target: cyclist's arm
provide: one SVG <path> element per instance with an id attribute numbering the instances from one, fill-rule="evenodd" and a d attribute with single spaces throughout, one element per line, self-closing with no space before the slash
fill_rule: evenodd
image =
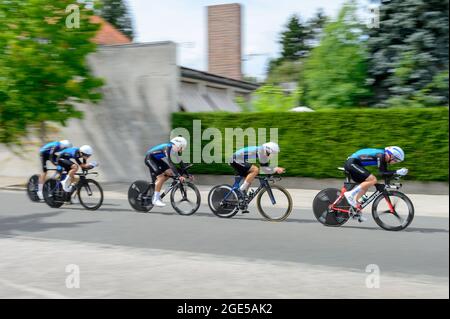
<path id="1" fill-rule="evenodd" d="M 56 151 L 56 147 L 52 147 L 50 150 L 49 154 L 49 158 L 51 162 L 55 165 L 56 165 L 57 160 Z"/>
<path id="2" fill-rule="evenodd" d="M 257 153 L 257 156 L 260 163 L 261 169 L 265 174 L 269 174 L 270 175 L 275 173 L 275 168 L 270 166 L 270 161 L 268 157 L 264 155 L 265 154 L 261 151 Z"/>
<path id="3" fill-rule="evenodd" d="M 378 168 L 381 175 L 384 176 L 390 177 L 395 175 L 396 173 L 396 171 L 394 171 L 388 170 L 388 165 L 385 159 L 384 155 L 377 157 Z"/>
<path id="4" fill-rule="evenodd" d="M 170 147 L 166 147 L 164 150 L 165 156 L 163 159 L 168 165 L 169 167 L 172 171 L 175 177 L 180 177 L 180 174 L 177 167 L 176 166 L 173 162 L 171 157 L 172 155 L 172 148 Z"/>

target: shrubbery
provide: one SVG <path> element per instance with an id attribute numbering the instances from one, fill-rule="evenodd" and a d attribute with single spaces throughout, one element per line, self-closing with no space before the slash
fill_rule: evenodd
<path id="1" fill-rule="evenodd" d="M 287 175 L 321 178 L 342 177 L 342 173 L 335 168 L 342 166 L 347 157 L 360 148 L 396 145 L 403 147 L 406 153 L 406 162 L 394 166 L 410 168 L 409 179 L 428 181 L 448 181 L 448 123 L 449 117 L 448 108 L 410 109 L 393 109 L 355 109 L 322 111 L 311 113 L 280 112 L 276 113 L 174 113 L 172 120 L 174 128 L 187 128 L 192 133 L 193 120 L 202 120 L 202 130 L 211 127 L 217 128 L 223 133 L 226 128 L 278 128 L 281 151 L 279 165 L 287 168 Z M 233 170 L 226 164 L 196 164 L 194 173 L 221 174 L 233 174 Z M 205 146 L 210 141 L 203 141 Z"/>

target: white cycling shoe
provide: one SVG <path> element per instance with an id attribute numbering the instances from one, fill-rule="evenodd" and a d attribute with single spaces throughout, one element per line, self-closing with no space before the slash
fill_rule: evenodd
<path id="1" fill-rule="evenodd" d="M 159 207 L 164 207 L 167 205 L 160 200 L 161 199 L 155 199 L 157 200 L 153 200 L 152 203 L 154 206 Z"/>
<path id="2" fill-rule="evenodd" d="M 355 198 L 351 193 L 352 192 L 345 192 L 344 195 L 350 205 L 355 208 L 358 206 L 358 203 Z"/>
<path id="3" fill-rule="evenodd" d="M 69 178 L 67 178 L 61 182 L 64 191 L 70 193 L 72 190 L 72 186 L 70 185 Z"/>
<path id="4" fill-rule="evenodd" d="M 38 191 L 37 194 L 37 195 L 39 199 L 40 200 L 44 200 L 43 193 L 42 191 Z"/>

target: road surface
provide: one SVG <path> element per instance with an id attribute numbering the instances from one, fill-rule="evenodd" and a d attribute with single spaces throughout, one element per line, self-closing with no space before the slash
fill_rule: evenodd
<path id="1" fill-rule="evenodd" d="M 131 210 L 125 197 L 127 186 L 117 186 L 107 190 L 104 206 L 96 212 L 86 212 L 77 203 L 53 209 L 42 203 L 31 203 L 21 191 L 0 191 L 0 298 L 382 298 L 449 298 L 449 250 L 448 196 L 415 195 L 411 197 L 416 205 L 417 215 L 412 225 L 403 232 L 388 232 L 379 228 L 368 215 L 369 221 L 362 224 L 352 221 L 340 228 L 326 228 L 314 219 L 310 206 L 315 192 L 308 190 L 290 190 L 294 198 L 295 208 L 289 219 L 281 224 L 264 221 L 253 206 L 247 215 L 240 214 L 232 219 L 220 219 L 211 214 L 206 204 L 207 187 L 202 187 L 203 204 L 195 215 L 186 217 L 173 213 L 170 207 L 154 210 L 149 214 L 137 213 Z"/>

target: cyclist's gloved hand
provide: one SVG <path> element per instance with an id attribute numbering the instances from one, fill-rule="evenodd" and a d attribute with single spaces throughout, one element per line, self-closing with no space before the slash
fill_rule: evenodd
<path id="1" fill-rule="evenodd" d="M 95 161 L 94 161 L 89 164 L 92 168 L 98 167 L 100 165 Z"/>
<path id="2" fill-rule="evenodd" d="M 397 169 L 396 174 L 402 176 L 406 176 L 408 174 L 409 170 L 407 168 L 403 168 L 398 170 Z"/>

